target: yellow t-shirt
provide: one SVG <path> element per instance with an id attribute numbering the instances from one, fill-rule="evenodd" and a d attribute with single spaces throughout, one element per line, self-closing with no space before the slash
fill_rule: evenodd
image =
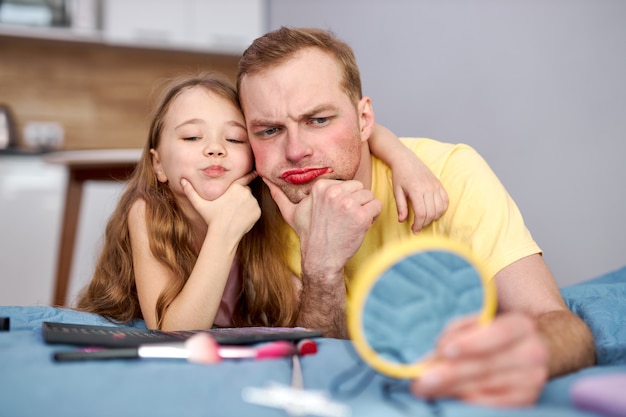
<path id="1" fill-rule="evenodd" d="M 382 202 L 382 212 L 374 224 L 368 231 L 359 250 L 346 265 L 345 272 L 347 280 L 351 279 L 359 265 L 386 244 L 403 239 L 419 239 L 425 236 L 446 237 L 460 242 L 469 248 L 478 262 L 482 263 L 487 274 L 492 277 L 504 267 L 524 257 L 541 252 L 524 223 L 521 213 L 513 200 L 483 158 L 470 146 L 462 144 L 450 144 L 423 138 L 402 138 L 403 143 L 420 157 L 442 183 L 449 196 L 449 207 L 443 216 L 414 236 L 411 230 L 412 217 L 403 223 L 398 222 L 396 205 L 391 180 L 391 170 L 379 159 L 372 157 L 372 191 L 376 199 Z M 289 265 L 297 275 L 301 277 L 300 252 L 298 238 L 292 230 Z"/>

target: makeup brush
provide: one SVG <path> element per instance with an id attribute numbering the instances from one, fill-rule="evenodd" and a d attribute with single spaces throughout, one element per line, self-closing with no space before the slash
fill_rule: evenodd
<path id="1" fill-rule="evenodd" d="M 212 337 L 205 333 L 197 333 L 184 342 L 153 344 L 147 344 L 134 348 L 113 348 L 109 349 L 97 348 L 86 348 L 74 351 L 56 352 L 53 357 L 55 361 L 69 361 L 92 360 L 151 358 L 174 359 L 186 359 L 191 362 L 205 364 L 213 364 L 225 359 L 253 359 L 258 360 L 288 357 L 298 354 L 311 354 L 317 352 L 317 345 L 311 340 L 301 340 L 298 345 L 287 341 L 276 341 L 246 346 L 238 346 L 218 345 Z"/>
<path id="2" fill-rule="evenodd" d="M 277 341 L 248 346 L 219 346 L 211 336 L 205 333 L 198 333 L 184 343 L 188 356 L 185 357 L 191 362 L 209 364 L 218 362 L 222 359 L 240 359 L 247 358 L 260 360 L 265 359 L 288 357 L 297 353 L 297 347 L 293 343 L 285 341 Z M 151 349 L 150 344 L 139 348 L 144 348 Z M 140 356 L 143 357 L 151 357 L 149 356 Z"/>

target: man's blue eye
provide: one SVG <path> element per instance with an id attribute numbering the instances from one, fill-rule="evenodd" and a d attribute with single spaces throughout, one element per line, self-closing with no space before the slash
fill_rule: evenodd
<path id="1" fill-rule="evenodd" d="M 270 128 L 263 130 L 257 132 L 256 135 L 259 136 L 270 136 L 275 134 L 278 132 L 278 128 L 273 127 L 275 128 Z"/>
<path id="2" fill-rule="evenodd" d="M 332 117 L 317 117 L 309 119 L 308 124 L 314 125 L 315 126 L 324 125 L 328 124 L 331 118 Z"/>

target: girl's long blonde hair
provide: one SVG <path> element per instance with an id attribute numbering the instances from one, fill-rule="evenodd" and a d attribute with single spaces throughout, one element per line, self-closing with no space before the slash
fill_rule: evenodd
<path id="1" fill-rule="evenodd" d="M 180 76 L 170 82 L 163 91 L 153 116 L 148 137 L 139 162 L 129 180 L 117 206 L 107 223 L 103 245 L 91 282 L 80 294 L 77 304 L 79 310 L 100 314 L 116 322 L 125 323 L 142 318 L 135 281 L 128 223 L 128 211 L 137 200 L 144 200 L 146 204 L 146 216 L 151 252 L 177 277 L 162 292 L 157 302 L 156 315 L 159 329 L 169 305 L 182 290 L 196 262 L 199 249 L 193 244 L 191 228 L 168 185 L 158 181 L 153 171 L 150 149 L 156 149 L 159 143 L 165 116 L 173 100 L 184 91 L 199 86 L 224 98 L 240 109 L 238 97 L 231 83 L 224 77 L 211 73 L 203 73 L 192 76 Z M 262 216 L 249 233 L 245 235 L 240 243 L 238 252 L 243 282 L 242 289 L 232 323 L 238 326 L 295 326 L 297 307 L 297 296 L 292 274 L 286 265 L 284 249 L 286 240 L 284 221 L 266 186 L 259 178 L 249 184 L 262 209 Z"/>

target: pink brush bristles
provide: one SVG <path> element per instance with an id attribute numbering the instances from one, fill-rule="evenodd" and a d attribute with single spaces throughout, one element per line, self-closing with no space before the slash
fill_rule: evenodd
<path id="1" fill-rule="evenodd" d="M 185 346 L 189 352 L 188 361 L 203 364 L 212 364 L 220 362 L 221 358 L 218 353 L 219 347 L 213 337 L 205 333 L 199 333 L 194 335 L 185 342 Z"/>
<path id="2" fill-rule="evenodd" d="M 277 342 L 272 342 L 265 345 L 262 345 L 256 348 L 256 359 L 266 359 L 286 357 L 291 356 L 297 353 L 296 349 L 293 343 L 285 341 L 275 341 Z"/>
<path id="3" fill-rule="evenodd" d="M 211 336 L 205 333 L 199 333 L 189 338 L 185 343 L 185 348 L 189 351 L 188 360 L 192 362 L 204 364 L 212 364 L 220 362 L 223 359 L 242 359 L 246 358 L 259 360 L 264 359 L 282 358 L 297 355 L 302 356 L 317 353 L 317 345 L 314 341 L 307 339 L 300 340 L 297 344 L 286 341 L 278 341 L 270 342 L 254 346 L 219 346 Z"/>

